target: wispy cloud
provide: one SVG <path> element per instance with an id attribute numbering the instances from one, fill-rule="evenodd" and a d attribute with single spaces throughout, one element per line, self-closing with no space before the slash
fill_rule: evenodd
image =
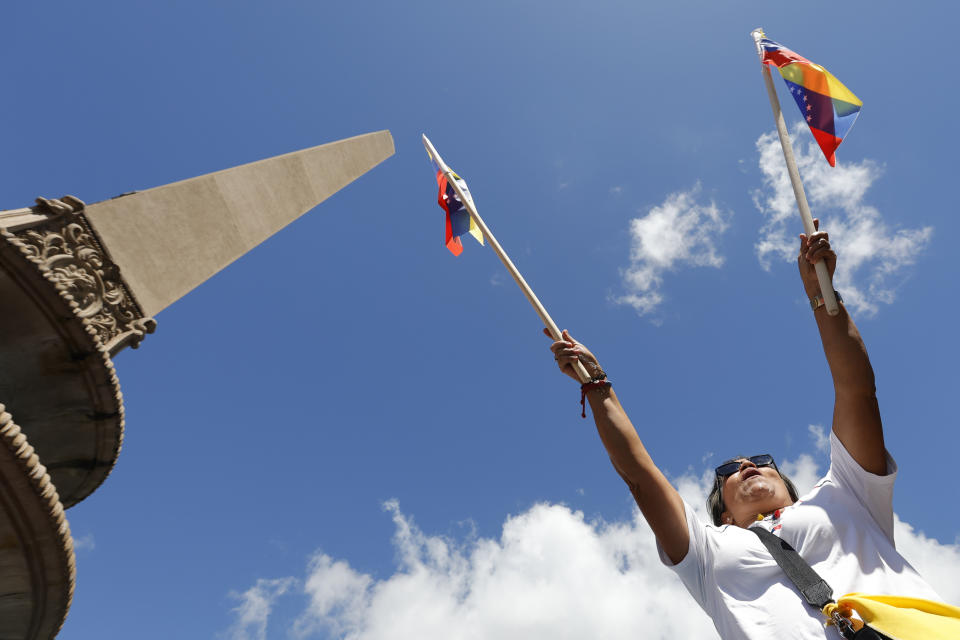
<path id="1" fill-rule="evenodd" d="M 882 169 L 872 161 L 840 164 L 834 168 L 829 167 L 804 126 L 799 123 L 792 133 L 795 154 L 809 203 L 816 217 L 820 217 L 839 256 L 838 269 L 835 275 L 836 288 L 842 292 L 846 304 L 859 312 L 871 315 L 877 312 L 880 304 L 893 302 L 897 286 L 904 268 L 912 264 L 928 245 L 933 233 L 932 226 L 906 229 L 888 226 L 879 210 L 865 201 L 866 192 L 882 174 Z M 764 186 L 753 193 L 754 202 L 766 219 L 755 247 L 763 269 L 769 269 L 773 260 L 795 262 L 799 245 L 797 234 L 800 229 L 795 199 L 777 136 L 773 132 L 762 135 L 756 142 Z"/>
<path id="2" fill-rule="evenodd" d="M 238 640 L 264 637 L 270 604 L 292 584 L 302 584 L 309 603 L 293 620 L 277 620 L 276 625 L 291 628 L 296 638 L 338 637 L 353 640 L 388 640 L 411 637 L 427 640 L 490 638 L 513 640 L 601 638 L 632 640 L 639 637 L 717 637 L 710 621 L 697 607 L 673 573 L 661 565 L 656 555 L 654 537 L 637 509 L 631 519 L 613 523 L 586 519 L 583 513 L 558 504 L 539 504 L 506 519 L 498 538 L 482 538 L 471 532 L 458 539 L 424 533 L 394 500 L 384 506 L 392 517 L 397 566 L 393 574 L 379 579 L 319 552 L 309 561 L 306 580 L 258 581 L 257 586 L 243 594 L 244 606 L 234 610 L 249 621 L 236 627 L 251 629 L 255 635 L 233 635 Z M 897 518 L 895 528 L 898 548 L 948 602 L 960 601 L 960 546 L 932 540 Z M 818 451 L 781 463 L 802 493 L 808 491 L 825 470 L 826 456 Z M 703 469 L 702 473 L 689 472 L 671 480 L 701 518 L 707 519 L 704 500 L 712 482 L 712 469 Z M 815 446 L 823 432 L 810 431 Z"/>
<path id="3" fill-rule="evenodd" d="M 652 534 L 639 516 L 632 521 L 612 524 L 587 521 L 582 513 L 561 505 L 539 504 L 505 522 L 499 539 L 456 540 L 424 534 L 409 516 L 402 513 L 396 503 L 388 503 L 396 530 L 394 541 L 400 565 L 393 575 L 380 581 L 330 559 L 312 563 L 307 583 L 325 594 L 320 599 L 311 594 L 311 604 L 294 625 L 302 637 L 342 637 L 360 640 L 381 640 L 409 637 L 438 640 L 452 638 L 548 639 L 598 637 L 627 640 L 647 636 L 653 615 L 664 635 L 682 633 L 690 637 L 710 637 L 712 625 L 703 614 L 690 615 L 691 601 L 678 580 L 657 560 Z"/>
<path id="4" fill-rule="evenodd" d="M 330 636 L 341 637 L 364 625 L 366 616 L 371 610 L 370 594 L 374 581 L 370 576 L 358 573 L 343 561 L 337 561 L 322 553 L 316 553 L 308 565 L 308 577 L 305 583 L 305 590 L 309 598 L 309 606 L 295 621 L 294 628 L 296 637 L 308 637 L 316 634 L 329 632 Z"/>
<path id="5" fill-rule="evenodd" d="M 640 315 L 652 313 L 664 300 L 660 290 L 666 273 L 684 266 L 719 267 L 725 260 L 716 252 L 716 237 L 726 231 L 731 213 L 722 211 L 712 200 L 707 205 L 697 201 L 701 188 L 698 182 L 690 191 L 670 194 L 663 203 L 652 208 L 646 215 L 632 220 L 630 224 L 631 249 L 629 265 L 621 271 L 627 293 L 615 298 L 615 302 L 632 305 Z"/>
<path id="6" fill-rule="evenodd" d="M 801 495 L 811 490 L 819 479 L 823 476 L 819 465 L 814 455 L 806 453 L 800 455 L 794 460 L 785 460 L 779 465 L 782 470 L 793 482 Z"/>
<path id="7" fill-rule="evenodd" d="M 810 435 L 817 450 L 821 453 L 828 454 L 830 450 L 830 437 L 822 425 L 812 425 L 808 425 L 808 432 Z"/>
<path id="8" fill-rule="evenodd" d="M 295 585 L 297 581 L 293 578 L 271 579 L 260 579 L 254 586 L 242 593 L 230 593 L 231 598 L 241 601 L 240 605 L 231 611 L 237 616 L 235 622 L 221 637 L 231 640 L 265 640 L 268 621 L 275 601 Z"/>
<path id="9" fill-rule="evenodd" d="M 73 544 L 75 552 L 88 551 L 93 551 L 95 548 L 95 540 L 93 534 L 90 533 L 85 535 L 73 538 Z"/>

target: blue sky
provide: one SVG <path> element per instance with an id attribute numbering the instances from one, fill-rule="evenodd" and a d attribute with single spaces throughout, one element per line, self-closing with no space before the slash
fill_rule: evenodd
<path id="1" fill-rule="evenodd" d="M 96 493 L 67 513 L 78 547 L 77 592 L 62 638 L 440 637 L 580 637 L 615 619 L 618 631 L 706 624 L 693 616 L 652 624 L 627 596 L 675 595 L 679 612 L 692 609 L 677 582 L 657 564 L 651 539 L 579 407 L 577 386 L 557 373 L 536 316 L 490 250 L 468 239 L 459 259 L 447 253 L 431 169 L 418 137 L 426 131 L 449 165 L 467 179 L 480 212 L 555 319 L 597 353 L 656 461 L 696 502 L 702 473 L 731 454 L 771 452 L 806 479 L 826 470 L 818 439 L 829 428 L 833 388 L 790 253 L 800 221 L 784 192 L 771 115 L 749 32 L 754 27 L 828 68 L 866 103 L 832 170 L 808 148 L 811 136 L 801 128 L 795 138 L 812 206 L 841 254 L 836 287 L 850 300 L 877 372 L 887 443 L 901 467 L 895 502 L 904 552 L 956 603 L 960 593 L 945 586 L 960 565 L 953 456 L 960 446 L 956 413 L 957 209 L 953 195 L 956 88 L 943 73 L 957 16 L 943 3 L 822 3 L 821 9 L 708 2 L 233 2 L 16 2 L 3 20 L 2 209 L 28 206 L 36 196 L 76 195 L 88 203 L 365 132 L 389 128 L 397 144 L 395 156 L 159 315 L 158 333 L 115 359 L 127 411 L 126 439 L 116 470 Z M 790 126 L 799 119 L 775 75 Z M 601 616 L 589 600 L 624 604 Z M 565 585 L 590 585 L 589 598 Z"/>

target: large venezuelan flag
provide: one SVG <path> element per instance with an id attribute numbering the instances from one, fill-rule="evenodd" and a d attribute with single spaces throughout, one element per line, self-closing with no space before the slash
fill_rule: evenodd
<path id="1" fill-rule="evenodd" d="M 819 145 L 831 166 L 836 164 L 835 151 L 858 117 L 863 102 L 825 69 L 777 43 L 763 37 L 759 42 L 762 52 L 762 62 L 777 67 Z"/>
<path id="2" fill-rule="evenodd" d="M 479 243 L 483 245 L 483 235 L 477 224 L 470 215 L 465 205 L 460 199 L 435 158 L 431 155 L 430 160 L 435 170 L 439 189 L 438 196 L 438 204 L 446 213 L 445 243 L 447 247 L 456 257 L 462 253 L 463 247 L 459 236 L 469 232 Z M 455 173 L 450 171 L 464 195 L 469 199 L 471 198 L 466 182 Z"/>

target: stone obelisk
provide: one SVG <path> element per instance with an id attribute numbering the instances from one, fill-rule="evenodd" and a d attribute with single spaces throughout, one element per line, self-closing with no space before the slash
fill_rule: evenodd
<path id="1" fill-rule="evenodd" d="M 64 621 L 72 598 L 75 572 L 73 546 L 64 510 L 87 497 L 105 480 L 119 456 L 124 430 L 124 409 L 112 357 L 126 346 L 135 348 L 156 326 L 155 315 L 251 249 L 395 153 L 390 132 L 381 130 L 88 205 L 70 195 L 57 200 L 38 199 L 35 207 L 0 211 L 0 403 L 0 640 L 54 638 Z"/>

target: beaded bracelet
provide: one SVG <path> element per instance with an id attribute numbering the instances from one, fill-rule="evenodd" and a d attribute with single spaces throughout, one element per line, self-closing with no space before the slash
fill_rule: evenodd
<path id="1" fill-rule="evenodd" d="M 599 388 L 607 388 L 612 386 L 611 381 L 607 379 L 606 375 L 604 372 L 601 376 L 581 385 L 581 404 L 582 410 L 581 417 L 585 419 L 586 418 L 585 409 L 585 399 L 588 391 Z"/>

